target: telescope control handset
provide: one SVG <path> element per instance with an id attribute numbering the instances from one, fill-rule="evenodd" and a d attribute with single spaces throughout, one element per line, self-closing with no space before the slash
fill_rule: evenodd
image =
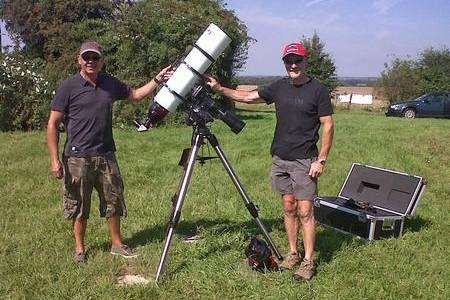
<path id="1" fill-rule="evenodd" d="M 133 122 L 139 131 L 145 131 L 153 127 L 166 116 L 170 112 L 174 113 L 181 102 L 185 102 L 194 87 L 199 84 L 203 80 L 203 74 L 220 55 L 231 42 L 231 38 L 217 26 L 211 23 L 195 43 L 190 51 L 179 65 L 167 82 L 161 83 L 162 87 L 156 95 L 152 104 L 149 109 L 147 117 L 142 123 L 139 119 Z"/>

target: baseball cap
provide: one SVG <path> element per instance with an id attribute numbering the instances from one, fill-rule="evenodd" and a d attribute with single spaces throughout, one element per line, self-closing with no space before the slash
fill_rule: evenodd
<path id="1" fill-rule="evenodd" d="M 80 48 L 80 55 L 87 52 L 94 52 L 101 56 L 102 55 L 101 50 L 102 52 L 102 48 L 99 43 L 98 43 L 94 41 L 87 41 L 83 43 Z"/>
<path id="2" fill-rule="evenodd" d="M 308 53 L 305 47 L 300 43 L 291 43 L 285 46 L 284 47 L 282 53 L 282 58 L 289 54 L 294 54 L 300 56 L 307 57 L 308 55 Z"/>

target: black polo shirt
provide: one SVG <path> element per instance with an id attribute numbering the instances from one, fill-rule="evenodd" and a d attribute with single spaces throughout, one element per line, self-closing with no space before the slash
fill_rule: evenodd
<path id="1" fill-rule="evenodd" d="M 112 127 L 112 109 L 114 101 L 127 98 L 131 91 L 130 87 L 116 78 L 107 74 L 99 74 L 97 86 L 93 86 L 78 73 L 62 82 L 56 93 L 51 105 L 51 110 L 58 111 L 64 113 L 64 122 L 67 133 L 67 138 L 64 153 L 67 156 L 85 157 L 89 156 L 102 155 L 116 150 L 113 138 Z"/>
<path id="2" fill-rule="evenodd" d="M 333 111 L 328 90 L 325 86 L 315 79 L 311 79 L 304 84 L 298 86 L 293 84 L 289 78 L 283 78 L 258 89 L 259 96 L 269 104 L 274 102 L 276 110 L 276 127 L 273 140 L 271 147 L 271 154 L 276 155 L 285 160 L 290 160 L 310 158 L 318 156 L 318 152 L 317 143 L 319 139 L 320 117 L 333 114 Z"/>

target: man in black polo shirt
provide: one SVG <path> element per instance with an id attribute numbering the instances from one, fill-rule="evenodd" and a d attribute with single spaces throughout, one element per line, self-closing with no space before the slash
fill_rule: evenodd
<path id="1" fill-rule="evenodd" d="M 284 209 L 284 221 L 290 249 L 290 254 L 283 260 L 281 267 L 285 269 L 291 269 L 296 265 L 301 264 L 293 277 L 297 279 L 310 279 L 313 275 L 313 255 L 315 239 L 315 224 L 312 201 L 317 194 L 317 179 L 321 175 L 332 144 L 333 132 L 332 106 L 327 88 L 316 80 L 307 76 L 306 72 L 308 52 L 301 43 L 292 43 L 284 47 L 282 57 L 288 77 L 276 81 L 255 91 L 243 91 L 233 90 L 222 86 L 213 78 L 209 76 L 209 84 L 213 90 L 221 93 L 235 101 L 249 103 L 259 103 L 263 102 L 275 104 L 277 122 L 271 149 L 273 160 L 271 171 L 271 178 L 272 186 L 282 194 Z M 297 246 L 298 231 L 301 226 L 305 254 L 302 261 L 299 256 Z M 317 146 L 319 138 L 319 127 L 323 125 L 320 153 Z"/>
<path id="2" fill-rule="evenodd" d="M 104 63 L 101 47 L 97 42 L 87 41 L 81 45 L 78 57 L 80 72 L 63 81 L 57 91 L 53 100 L 47 130 L 47 141 L 51 162 L 51 174 L 56 178 L 60 179 L 64 177 L 63 192 L 64 218 L 73 220 L 73 228 L 76 247 L 74 260 L 80 263 L 86 261 L 84 240 L 90 208 L 91 194 L 94 187 L 97 191 L 100 199 L 100 215 L 107 218 L 112 243 L 111 254 L 128 258 L 137 256 L 131 248 L 122 243 L 120 227 L 120 216 L 126 216 L 127 212 L 123 194 L 123 183 L 115 156 L 115 148 L 112 129 L 112 107 L 114 101 L 124 99 L 138 102 L 153 92 L 157 86 L 156 80 L 166 80 L 172 73 L 168 67 L 164 69 L 152 80 L 145 85 L 137 89 L 133 89 L 113 76 L 101 72 Z M 58 153 L 58 126 L 63 121 L 67 132 L 67 138 L 61 163 Z"/>

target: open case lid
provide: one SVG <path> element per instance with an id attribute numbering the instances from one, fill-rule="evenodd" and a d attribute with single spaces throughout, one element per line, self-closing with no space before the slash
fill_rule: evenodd
<path id="1" fill-rule="evenodd" d="M 423 177 L 414 176 L 399 172 L 355 163 L 353 164 L 338 196 L 347 199 L 352 199 L 359 201 L 369 202 L 374 207 L 399 214 L 404 216 L 413 214 L 416 206 L 424 188 Z"/>

